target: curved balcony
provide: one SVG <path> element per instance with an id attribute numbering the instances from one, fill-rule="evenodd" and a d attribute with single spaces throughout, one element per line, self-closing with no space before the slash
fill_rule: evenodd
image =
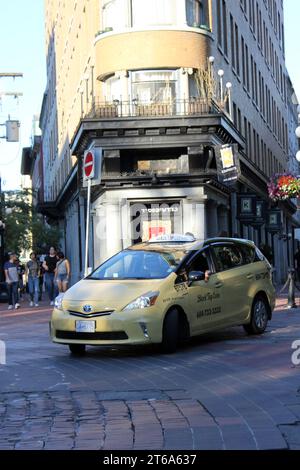
<path id="1" fill-rule="evenodd" d="M 96 36 L 95 47 L 95 63 L 96 75 L 98 79 L 102 80 L 119 70 L 133 70 L 162 69 L 166 68 L 171 69 L 182 68 L 201 68 L 206 66 L 207 62 L 207 58 L 210 54 L 210 48 L 212 36 L 206 29 L 185 27 L 181 29 L 155 29 L 139 31 L 133 31 L 121 33 L 108 33 Z"/>
<path id="2" fill-rule="evenodd" d="M 86 113 L 85 119 L 98 119 L 136 117 L 146 118 L 151 117 L 189 116 L 194 115 L 201 115 L 225 113 L 226 115 L 226 111 L 221 103 L 217 104 L 215 101 L 202 98 L 191 98 L 187 99 L 179 99 L 167 101 L 152 102 L 142 101 L 136 99 L 128 101 L 115 100 L 111 102 L 107 102 L 96 100 L 87 114 Z"/>

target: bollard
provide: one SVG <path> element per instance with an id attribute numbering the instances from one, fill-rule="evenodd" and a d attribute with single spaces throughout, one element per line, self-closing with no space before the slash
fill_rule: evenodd
<path id="1" fill-rule="evenodd" d="M 288 288 L 288 303 L 286 307 L 287 309 L 296 308 L 297 308 L 297 306 L 295 300 L 295 287 L 297 287 L 295 281 L 295 269 L 289 267 L 288 272 L 288 276 L 287 280 L 285 284 L 281 290 L 281 293 L 287 286 Z"/>

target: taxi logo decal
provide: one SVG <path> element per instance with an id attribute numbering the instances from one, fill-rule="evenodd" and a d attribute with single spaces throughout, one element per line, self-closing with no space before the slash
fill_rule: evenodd
<path id="1" fill-rule="evenodd" d="M 90 313 L 94 310 L 93 309 L 91 305 L 84 305 L 83 307 L 83 311 L 86 313 Z"/>

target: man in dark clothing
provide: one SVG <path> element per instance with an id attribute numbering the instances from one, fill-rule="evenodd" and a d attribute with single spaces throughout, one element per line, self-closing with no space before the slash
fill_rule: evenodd
<path id="1" fill-rule="evenodd" d="M 58 291 L 57 287 L 55 283 L 55 274 L 56 264 L 58 260 L 57 258 L 56 251 L 54 247 L 50 247 L 49 254 L 49 255 L 45 257 L 45 259 L 43 263 L 43 267 L 45 271 L 45 280 L 46 290 L 47 290 L 50 302 L 50 305 L 54 305 L 54 300 L 57 295 L 58 295 Z"/>
<path id="2" fill-rule="evenodd" d="M 18 291 L 19 285 L 19 277 L 18 270 L 16 262 L 17 261 L 17 257 L 15 253 L 11 253 L 8 261 L 4 264 L 4 268 L 5 276 L 8 292 L 8 297 L 9 297 L 8 301 L 9 305 L 7 309 L 12 310 L 14 305 L 15 309 L 20 308 L 19 299 L 19 295 Z"/>

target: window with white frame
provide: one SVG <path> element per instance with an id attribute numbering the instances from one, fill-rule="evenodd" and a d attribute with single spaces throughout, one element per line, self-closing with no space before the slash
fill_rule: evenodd
<path id="1" fill-rule="evenodd" d="M 131 73 L 132 86 L 132 97 L 143 103 L 170 103 L 176 99 L 178 81 L 177 72 L 168 70 L 152 70 L 150 71 L 137 71 Z"/>
<path id="2" fill-rule="evenodd" d="M 137 28 L 145 26 L 168 25 L 174 25 L 177 21 L 176 12 L 177 14 L 177 6 L 176 1 L 172 0 L 101 0 L 102 29 L 104 31 L 124 29 L 126 28 L 133 27 Z"/>
<path id="3" fill-rule="evenodd" d="M 131 28 L 147 27 L 163 25 L 175 25 L 179 23 L 178 4 L 175 0 L 101 0 L 102 31 L 117 30 Z M 186 6 L 186 19 L 188 26 L 197 27 L 205 25 L 208 26 L 208 0 L 182 0 Z M 182 17 L 180 23 L 183 21 Z"/>
<path id="4" fill-rule="evenodd" d="M 179 94 L 178 90 L 179 84 L 179 72 L 174 70 L 143 70 L 137 71 L 129 72 L 128 89 L 128 94 L 131 98 L 136 100 L 141 103 L 170 103 L 174 101 Z M 122 100 L 122 76 L 120 79 L 118 73 L 105 81 L 105 100 L 111 102 L 114 100 Z"/>
<path id="5" fill-rule="evenodd" d="M 131 0 L 132 6 L 132 26 L 135 27 L 145 26 L 160 25 L 171 25 L 176 24 L 176 2 L 173 0 Z"/>
<path id="6" fill-rule="evenodd" d="M 104 91 L 105 96 L 105 100 L 111 102 L 114 100 L 121 100 L 122 96 L 121 97 L 122 91 L 122 85 L 121 80 L 118 76 L 114 75 L 114 76 L 108 78 L 105 82 L 105 93 Z"/>

